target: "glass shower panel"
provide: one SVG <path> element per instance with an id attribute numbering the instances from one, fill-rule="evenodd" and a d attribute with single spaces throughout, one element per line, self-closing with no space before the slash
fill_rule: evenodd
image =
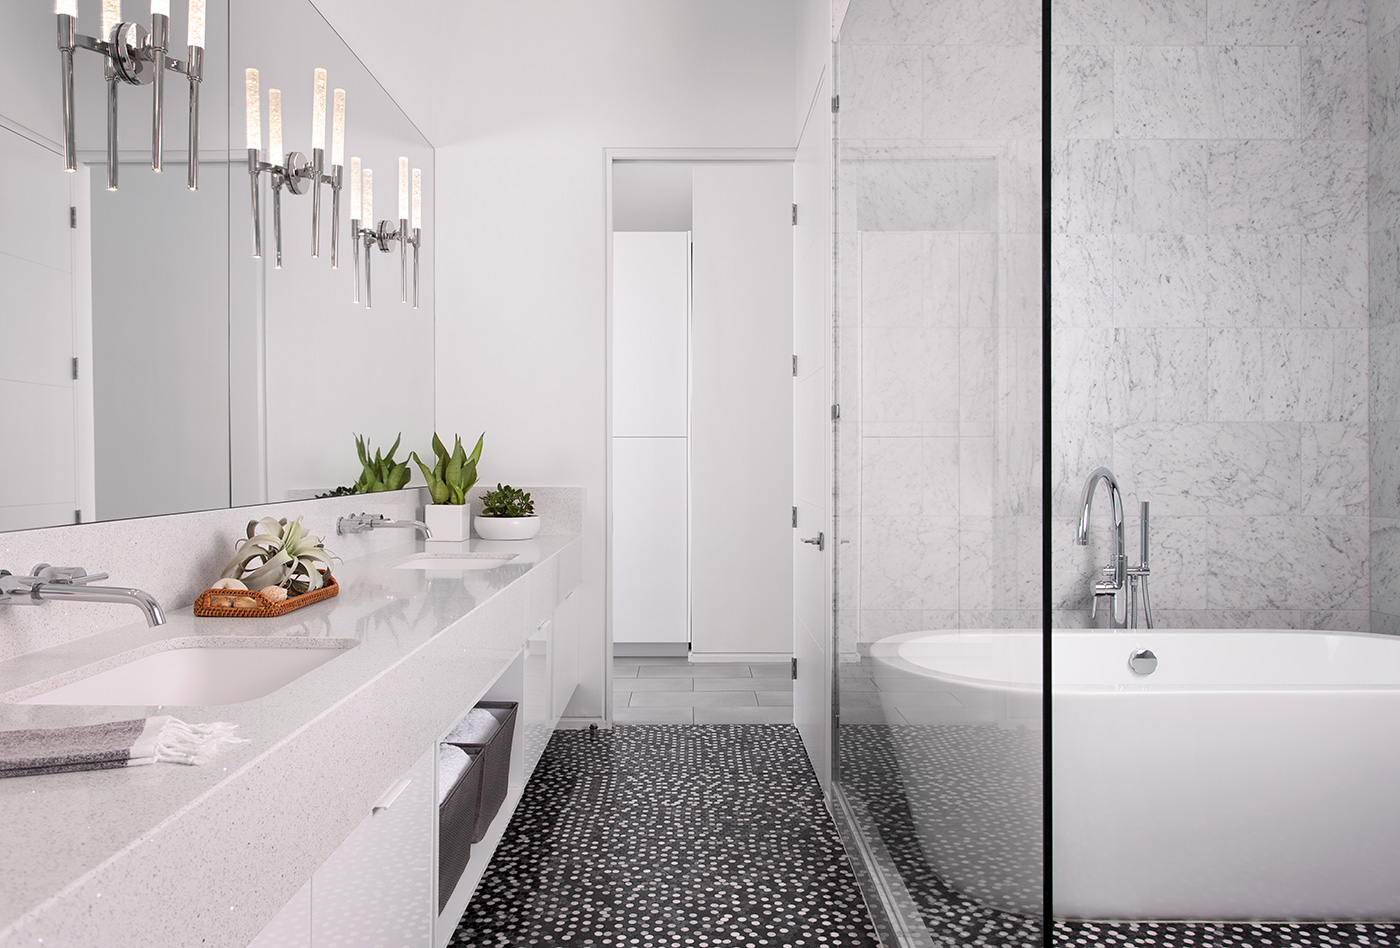
<path id="1" fill-rule="evenodd" d="M 887 939 L 900 945 L 967 944 L 1030 946 L 1043 944 L 1041 647 L 1042 637 L 1042 24 L 1038 9 L 992 17 L 976 5 L 911 4 L 896 18 L 879 0 L 850 0 L 837 44 L 836 368 L 841 416 L 836 428 L 836 683 L 835 797 L 853 849 L 863 858 L 867 895 Z"/>

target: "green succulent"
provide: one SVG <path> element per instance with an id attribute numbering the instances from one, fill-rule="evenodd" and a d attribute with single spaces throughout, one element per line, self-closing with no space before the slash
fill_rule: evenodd
<path id="1" fill-rule="evenodd" d="M 534 505 L 528 492 L 498 483 L 497 488 L 482 495 L 483 508 L 481 516 L 488 517 L 509 518 L 534 516 Z"/>
<path id="2" fill-rule="evenodd" d="M 466 503 L 468 493 L 477 481 L 477 465 L 483 448 L 484 436 L 483 432 L 469 457 L 464 451 L 460 436 L 456 437 L 453 451 L 449 454 L 437 435 L 433 434 L 432 447 L 437 459 L 435 465 L 430 469 L 414 452 L 410 455 L 422 472 L 434 504 L 443 505 L 462 505 Z"/>
<path id="3" fill-rule="evenodd" d="M 406 460 L 400 463 L 395 463 L 394 456 L 401 439 L 401 433 L 384 457 L 377 449 L 371 459 L 369 452 L 369 440 L 356 435 L 356 443 L 359 460 L 363 466 L 363 470 L 355 485 L 356 493 L 366 493 L 398 490 L 406 486 L 411 478 L 411 471 Z"/>
<path id="4" fill-rule="evenodd" d="M 299 517 L 292 521 L 267 517 L 247 523 L 247 537 L 238 541 L 235 554 L 223 571 L 222 577 L 240 580 L 252 591 L 273 586 L 284 586 L 292 596 L 319 589 L 330 571 L 331 554 L 324 548 L 322 539 L 306 533 Z"/>

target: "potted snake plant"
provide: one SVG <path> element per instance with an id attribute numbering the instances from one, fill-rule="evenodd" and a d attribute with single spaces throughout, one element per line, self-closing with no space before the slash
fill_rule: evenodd
<path id="1" fill-rule="evenodd" d="M 437 460 L 431 468 L 413 452 L 411 456 L 422 471 L 433 503 L 425 506 L 425 521 L 434 540 L 462 542 L 470 538 L 471 506 L 466 496 L 477 481 L 477 465 L 483 448 L 484 436 L 483 432 L 470 455 L 465 452 L 460 436 L 456 436 L 454 449 L 449 453 L 437 435 L 433 435 L 432 448 Z"/>
<path id="2" fill-rule="evenodd" d="M 529 493 L 522 490 L 498 483 L 497 488 L 486 492 L 481 496 L 483 512 L 474 519 L 478 535 L 484 539 L 499 540 L 516 540 L 531 539 L 539 533 L 541 526 L 540 516 L 534 514 L 534 506 Z"/>

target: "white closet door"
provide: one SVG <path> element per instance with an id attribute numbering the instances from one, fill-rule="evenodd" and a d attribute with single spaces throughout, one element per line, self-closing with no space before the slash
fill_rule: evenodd
<path id="1" fill-rule="evenodd" d="M 613 437 L 651 436 L 682 437 L 687 436 L 689 272 L 689 234 L 668 232 L 620 232 L 614 234 L 613 293 Z"/>
<path id="2" fill-rule="evenodd" d="M 793 649 L 793 576 L 791 512 L 793 484 L 793 306 L 792 165 L 778 162 L 698 164 L 693 173 L 692 399 L 690 432 L 693 518 L 691 547 L 692 657 L 750 656 L 782 657 Z"/>
<path id="3" fill-rule="evenodd" d="M 613 438 L 613 640 L 622 643 L 683 643 L 688 641 L 687 439 L 683 438 Z"/>

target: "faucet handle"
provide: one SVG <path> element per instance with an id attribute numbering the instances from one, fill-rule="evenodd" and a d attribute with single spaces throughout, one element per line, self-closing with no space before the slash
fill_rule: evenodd
<path id="1" fill-rule="evenodd" d="M 110 574 L 104 573 L 88 574 L 84 567 L 56 567 L 46 563 L 42 563 L 35 566 L 31 571 L 31 576 L 40 582 L 65 584 L 70 585 L 83 585 L 88 583 L 107 579 Z"/>

